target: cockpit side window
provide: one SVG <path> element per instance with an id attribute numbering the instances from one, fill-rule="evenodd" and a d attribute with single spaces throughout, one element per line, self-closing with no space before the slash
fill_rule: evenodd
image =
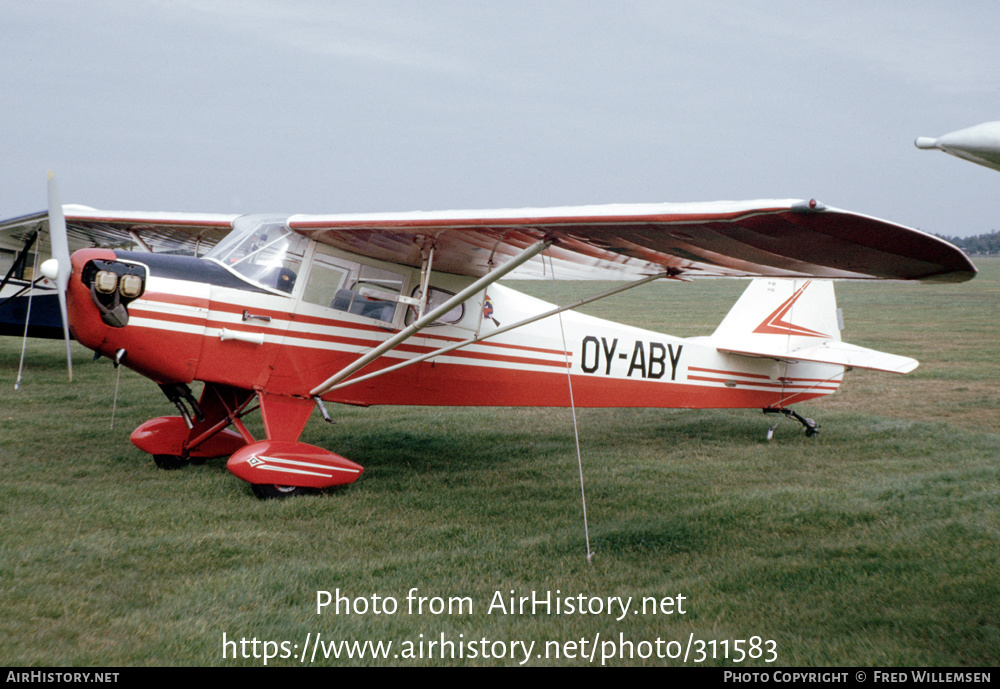
<path id="1" fill-rule="evenodd" d="M 455 294 L 432 286 L 428 290 L 428 298 L 424 312 L 428 313 L 443 304 Z M 459 323 L 465 315 L 465 304 L 459 304 L 435 321 L 432 325 L 442 325 Z M 412 306 L 408 308 L 404 324 L 409 325 L 417 319 L 417 308 Z M 412 294 L 413 299 L 420 299 L 422 294 L 421 288 L 417 287 Z"/>
<path id="2" fill-rule="evenodd" d="M 343 311 L 391 323 L 395 316 L 397 302 L 403 286 L 404 275 L 393 271 L 352 261 L 332 254 L 320 246 L 315 255 L 310 270 L 310 275 L 303 293 L 303 299 L 308 302 L 336 310 Z"/>

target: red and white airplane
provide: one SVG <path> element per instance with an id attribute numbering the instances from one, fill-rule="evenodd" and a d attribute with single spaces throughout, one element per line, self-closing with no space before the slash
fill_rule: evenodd
<path id="1" fill-rule="evenodd" d="M 327 450 L 298 441 L 314 409 L 329 418 L 324 404 L 731 408 L 755 408 L 796 417 L 814 434 L 816 425 L 791 411 L 790 405 L 833 393 L 854 366 L 904 373 L 918 366 L 915 360 L 843 343 L 832 279 L 965 281 L 977 271 L 961 250 L 931 235 L 876 219 L 797 200 L 345 215 L 243 216 L 91 212 L 87 221 L 130 230 L 226 226 L 230 233 L 203 258 L 83 248 L 69 257 L 63 209 L 50 179 L 49 223 L 56 257 L 42 268 L 66 296 L 69 325 L 78 342 L 154 380 L 181 413 L 149 420 L 132 433 L 132 442 L 168 469 L 202 458 L 227 457 L 229 471 L 250 483 L 258 496 L 271 498 L 355 481 L 363 468 Z M 677 338 L 576 313 L 572 307 L 657 279 L 681 280 L 700 276 L 756 277 L 712 336 Z M 497 282 L 507 275 L 553 279 L 610 279 L 631 281 L 576 304 L 556 306 L 519 293 Z M 253 438 L 241 418 L 259 408 L 267 438 Z M 197 380 L 204 384 L 198 396 L 188 387 Z"/>

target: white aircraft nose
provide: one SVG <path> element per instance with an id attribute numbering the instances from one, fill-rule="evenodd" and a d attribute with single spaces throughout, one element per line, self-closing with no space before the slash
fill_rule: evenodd
<path id="1" fill-rule="evenodd" d="M 1000 121 L 985 123 L 946 134 L 936 139 L 925 137 L 918 137 L 915 142 L 916 147 L 920 149 L 938 149 L 955 156 L 994 169 L 1000 170 Z"/>

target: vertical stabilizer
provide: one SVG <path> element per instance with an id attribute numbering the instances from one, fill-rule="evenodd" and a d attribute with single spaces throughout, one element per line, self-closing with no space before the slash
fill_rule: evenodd
<path id="1" fill-rule="evenodd" d="M 718 347 L 725 344 L 775 353 L 785 353 L 826 343 L 840 341 L 840 323 L 832 282 L 816 280 L 760 279 L 754 279 L 711 337 Z"/>
<path id="2" fill-rule="evenodd" d="M 917 367 L 918 362 L 913 359 L 856 346 L 841 341 L 842 318 L 837 307 L 832 282 L 816 280 L 794 280 L 759 278 L 754 280 L 727 315 L 708 341 L 720 351 L 747 356 L 772 358 L 788 362 L 801 361 L 880 370 L 897 373 L 906 373 Z"/>

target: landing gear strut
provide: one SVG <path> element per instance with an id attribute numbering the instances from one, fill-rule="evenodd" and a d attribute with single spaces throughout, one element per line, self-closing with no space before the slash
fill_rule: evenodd
<path id="1" fill-rule="evenodd" d="M 194 398 L 189 387 L 182 383 L 176 383 L 174 384 L 161 384 L 160 388 L 170 401 L 176 406 L 189 429 L 193 428 L 194 424 L 192 420 L 192 416 L 199 423 L 204 422 L 205 417 L 199 404 Z M 184 405 L 185 400 L 189 406 L 190 404 L 191 411 Z"/>
<path id="2" fill-rule="evenodd" d="M 805 428 L 806 437 L 811 437 L 816 436 L 819 432 L 819 425 L 812 419 L 804 417 L 791 409 L 785 408 L 766 408 L 762 410 L 766 414 L 782 414 L 786 417 L 790 417 L 795 419 L 801 423 Z M 768 429 L 767 436 L 767 440 L 771 441 L 773 433 L 778 424 L 776 424 Z"/>

